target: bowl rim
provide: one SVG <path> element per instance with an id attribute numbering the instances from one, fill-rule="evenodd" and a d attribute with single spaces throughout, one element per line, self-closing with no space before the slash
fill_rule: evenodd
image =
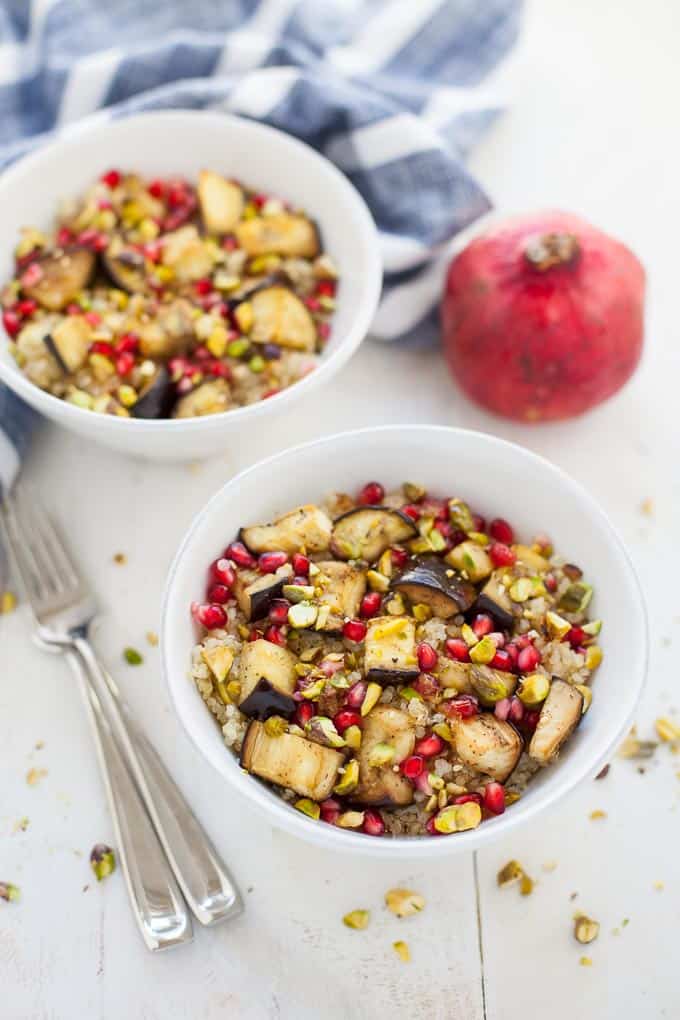
<path id="1" fill-rule="evenodd" d="M 208 431 L 227 420 L 235 425 L 266 414 L 272 409 L 281 410 L 291 401 L 308 392 L 339 370 L 349 359 L 367 335 L 376 312 L 382 288 L 383 268 L 377 227 L 365 201 L 351 182 L 327 157 L 293 135 L 248 117 L 211 110 L 178 110 L 147 111 L 110 120 L 100 119 L 67 127 L 48 142 L 18 160 L 0 176 L 0 201 L 6 189 L 21 183 L 22 176 L 48 163 L 57 150 L 76 150 L 84 136 L 107 134 L 138 122 L 182 120 L 201 121 L 227 130 L 232 126 L 276 139 L 294 151 L 300 152 L 315 165 L 315 172 L 326 175 L 332 195 L 342 193 L 355 220 L 357 244 L 364 249 L 368 263 L 366 289 L 362 302 L 354 311 L 353 321 L 333 352 L 326 358 L 321 357 L 316 368 L 301 379 L 267 399 L 209 416 L 181 419 L 139 419 L 132 417 L 98 416 L 120 432 L 154 432 L 173 429 L 186 433 Z M 26 401 L 49 416 L 77 424 L 92 420 L 92 412 L 69 403 L 41 389 L 22 373 L 0 359 L 0 380 Z M 3 327 L 2 334 L 4 344 L 8 338 Z"/>
<path id="2" fill-rule="evenodd" d="M 401 424 L 342 431 L 284 449 L 250 465 L 226 481 L 213 495 L 190 523 L 169 568 L 162 602 L 160 632 L 162 675 L 176 714 L 193 745 L 234 790 L 278 827 L 307 841 L 331 849 L 384 858 L 431 858 L 478 849 L 502 837 L 556 804 L 584 781 L 595 776 L 607 762 L 631 726 L 647 680 L 649 653 L 649 624 L 646 604 L 640 582 L 625 544 L 606 513 L 586 488 L 546 458 L 518 444 L 478 430 L 427 424 Z M 454 436 L 463 441 L 470 435 L 487 446 L 510 450 L 536 464 L 553 476 L 554 483 L 575 494 L 602 524 L 629 584 L 631 599 L 638 603 L 638 656 L 631 674 L 638 677 L 636 686 L 630 688 L 630 704 L 618 727 L 611 733 L 598 752 L 577 765 L 569 778 L 557 770 L 550 786 L 536 791 L 532 800 L 518 802 L 513 809 L 475 829 L 457 834 L 455 841 L 422 836 L 391 837 L 380 839 L 332 826 L 316 825 L 281 799 L 279 803 L 271 799 L 266 788 L 242 771 L 230 768 L 228 762 L 236 763 L 234 756 L 227 751 L 224 769 L 209 757 L 181 711 L 175 688 L 179 674 L 186 683 L 186 670 L 182 667 L 172 671 L 168 662 L 168 632 L 172 623 L 169 610 L 178 569 L 197 532 L 227 490 L 237 489 L 245 477 L 284 457 L 293 457 L 341 440 L 360 441 L 374 437 L 376 433 L 397 435 L 406 430 L 426 435 L 436 433 Z"/>

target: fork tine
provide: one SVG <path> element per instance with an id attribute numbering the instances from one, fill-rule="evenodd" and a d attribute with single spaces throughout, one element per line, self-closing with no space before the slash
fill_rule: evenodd
<path id="1" fill-rule="evenodd" d="M 3 509 L 3 525 L 10 554 L 18 571 L 28 599 L 33 604 L 47 597 L 47 592 L 41 574 L 28 546 L 24 541 L 22 534 L 18 526 L 14 503 L 6 498 Z"/>
<path id="2" fill-rule="evenodd" d="M 55 581 L 59 591 L 80 587 L 81 583 L 80 577 L 66 550 L 65 546 L 47 512 L 44 506 L 33 489 L 26 489 L 21 494 L 22 505 L 26 507 L 35 529 L 41 539 L 39 548 L 43 555 L 46 567 Z"/>

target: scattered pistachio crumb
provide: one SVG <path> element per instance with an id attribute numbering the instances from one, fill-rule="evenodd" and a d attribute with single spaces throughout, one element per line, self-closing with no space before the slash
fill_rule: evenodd
<path id="1" fill-rule="evenodd" d="M 123 656 L 127 663 L 131 665 L 138 665 L 143 663 L 143 656 L 135 649 L 131 647 L 124 648 Z"/>
<path id="2" fill-rule="evenodd" d="M 17 599 L 14 593 L 10 591 L 4 591 L 0 599 L 0 614 L 8 614 L 15 610 L 17 605 Z"/>
<path id="3" fill-rule="evenodd" d="M 403 962 L 410 962 L 411 958 L 409 946 L 405 941 L 395 941 L 393 944 L 393 948 L 396 953 Z"/>
<path id="4" fill-rule="evenodd" d="M 640 511 L 643 515 L 651 517 L 654 513 L 654 504 L 652 498 L 645 498 L 641 503 L 640 507 Z"/>
<path id="5" fill-rule="evenodd" d="M 630 923 L 630 919 L 628 918 L 624 918 L 621 923 L 622 928 L 625 928 Z"/>
<path id="6" fill-rule="evenodd" d="M 499 887 L 504 887 L 513 883 L 521 878 L 524 873 L 522 868 L 518 861 L 512 859 L 504 867 L 500 869 L 497 875 L 497 883 Z"/>
<path id="7" fill-rule="evenodd" d="M 17 902 L 20 898 L 20 891 L 19 887 L 11 883 L 0 881 L 0 898 L 8 902 Z"/>
<path id="8" fill-rule="evenodd" d="M 591 811 L 589 815 L 590 820 L 595 821 L 605 819 L 607 816 L 607 812 L 601 809 L 596 809 Z"/>
<path id="9" fill-rule="evenodd" d="M 587 967 L 591 967 L 593 964 L 592 958 L 587 956 L 581 956 L 579 962 L 581 966 Z"/>
<path id="10" fill-rule="evenodd" d="M 121 552 L 119 552 L 113 555 L 113 561 L 118 565 L 125 565 L 127 562 L 127 555 Z"/>
<path id="11" fill-rule="evenodd" d="M 600 928 L 599 922 L 596 921 L 583 914 L 579 914 L 575 916 L 574 925 L 574 936 L 577 941 L 582 944 L 588 944 L 594 941 L 598 936 Z"/>
<path id="12" fill-rule="evenodd" d="M 37 785 L 48 773 L 46 769 L 33 767 L 26 773 L 26 782 L 31 786 Z"/>
<path id="13" fill-rule="evenodd" d="M 622 758 L 635 759 L 642 759 L 651 758 L 654 754 L 658 745 L 656 741 L 644 741 L 637 738 L 635 726 L 629 735 L 621 745 L 618 751 L 618 756 Z"/>
<path id="14" fill-rule="evenodd" d="M 159 641 L 158 636 L 155 631 L 148 631 L 146 634 L 146 639 L 149 645 L 153 647 L 157 646 Z"/>
<path id="15" fill-rule="evenodd" d="M 91 867 L 98 881 L 99 882 L 111 875 L 116 867 L 115 853 L 112 848 L 104 844 L 96 844 L 93 848 L 90 855 L 90 861 Z"/>
<path id="16" fill-rule="evenodd" d="M 35 746 L 35 750 L 39 750 L 43 749 L 45 745 L 44 741 L 40 740 L 36 742 Z"/>
<path id="17" fill-rule="evenodd" d="M 357 909 L 346 914 L 342 919 L 345 926 L 357 930 L 363 930 L 367 928 L 370 918 L 370 911 L 363 909 Z"/>
<path id="18" fill-rule="evenodd" d="M 655 722 L 655 729 L 661 741 L 668 742 L 680 740 L 680 726 L 676 723 L 666 717 L 660 717 Z"/>
<path id="19" fill-rule="evenodd" d="M 543 863 L 542 867 L 543 871 L 547 873 L 551 873 L 556 870 L 559 862 L 552 860 Z"/>
<path id="20" fill-rule="evenodd" d="M 523 896 L 527 896 L 531 894 L 534 888 L 534 880 L 529 877 L 525 872 L 520 879 L 520 894 Z"/>
<path id="21" fill-rule="evenodd" d="M 14 822 L 12 829 L 12 833 L 24 832 L 28 829 L 30 822 L 28 817 L 24 816 Z"/>
<path id="22" fill-rule="evenodd" d="M 653 888 L 658 891 L 662 891 L 664 888 L 664 882 L 662 881 L 655 881 L 653 884 Z"/>
<path id="23" fill-rule="evenodd" d="M 425 908 L 425 900 L 421 895 L 411 890 L 400 888 L 396 888 L 387 891 L 385 895 L 385 902 L 388 909 L 396 916 L 400 918 L 408 917 L 420 912 Z"/>

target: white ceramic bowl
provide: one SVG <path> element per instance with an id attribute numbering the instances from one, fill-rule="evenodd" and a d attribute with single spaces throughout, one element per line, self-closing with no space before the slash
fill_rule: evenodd
<path id="1" fill-rule="evenodd" d="M 271 823 L 322 846 L 388 857 L 434 857 L 477 848 L 525 821 L 535 817 L 601 768 L 630 726 L 645 677 L 648 638 L 645 608 L 638 582 L 622 542 L 593 498 L 557 467 L 519 446 L 477 432 L 424 425 L 391 427 L 340 434 L 285 451 L 251 467 L 228 482 L 195 519 L 181 545 L 170 571 L 163 606 L 162 645 L 164 672 L 177 713 L 194 744 L 230 785 L 267 816 Z M 499 817 L 483 822 L 480 828 L 449 837 L 374 838 L 311 821 L 291 807 L 260 782 L 244 773 L 232 753 L 225 748 L 219 731 L 188 676 L 191 649 L 196 637 L 189 609 L 190 601 L 202 598 L 206 567 L 246 523 L 264 522 L 300 503 L 318 500 L 334 490 L 353 492 L 375 477 L 389 488 L 409 479 L 425 485 L 434 494 L 459 494 L 487 517 L 502 516 L 511 521 L 524 539 L 544 531 L 552 537 L 557 550 L 581 566 L 595 589 L 593 613 L 604 620 L 601 642 L 606 656 L 595 677 L 593 705 L 556 763 L 534 779 L 523 798 Z"/>
<path id="2" fill-rule="evenodd" d="M 305 144 L 281 132 L 256 122 L 215 112 L 167 111 L 148 113 L 109 123 L 98 122 L 73 130 L 17 163 L 0 177 L 0 282 L 12 277 L 13 253 L 22 226 L 50 227 L 59 199 L 79 194 L 108 167 L 120 167 L 151 176 L 181 175 L 195 181 L 202 167 L 237 177 L 255 189 L 275 193 L 304 207 L 319 225 L 325 250 L 335 258 L 341 276 L 331 338 L 315 371 L 298 383 L 263 402 L 213 416 L 192 419 L 150 421 L 94 414 L 58 399 L 34 386 L 19 370 L 0 336 L 0 379 L 45 416 L 76 433 L 132 455 L 175 460 L 203 457 L 225 447 L 225 441 L 252 428 L 255 420 L 271 419 L 295 400 L 332 377 L 356 350 L 370 327 L 380 294 L 382 271 L 376 229 L 366 205 L 348 180 L 327 160 Z"/>

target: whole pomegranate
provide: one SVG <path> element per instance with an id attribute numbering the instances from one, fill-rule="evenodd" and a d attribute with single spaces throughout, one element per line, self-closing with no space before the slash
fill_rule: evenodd
<path id="1" fill-rule="evenodd" d="M 617 392 L 633 373 L 642 351 L 645 274 L 641 263 L 628 248 L 575 215 L 549 210 L 504 221 L 473 241 L 450 263 L 442 304 L 442 324 L 445 351 L 452 373 L 471 398 L 491 411 L 511 419 L 532 422 L 569 418 L 588 410 Z"/>

